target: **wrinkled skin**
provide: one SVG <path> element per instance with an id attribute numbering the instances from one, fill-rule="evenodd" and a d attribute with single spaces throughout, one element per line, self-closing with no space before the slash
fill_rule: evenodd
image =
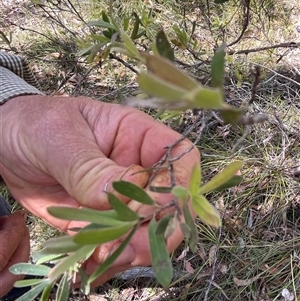
<path id="1" fill-rule="evenodd" d="M 23 278 L 23 276 L 18 275 L 14 275 L 9 272 L 9 268 L 13 265 L 20 262 L 27 262 L 29 257 L 30 250 L 29 237 L 29 233 L 27 228 L 25 224 L 26 215 L 26 211 L 18 211 L 9 216 L 4 216 L 0 217 L 0 297 L 7 293 L 11 288 L 13 286 L 14 282 Z"/>
<path id="2" fill-rule="evenodd" d="M 134 172 L 150 167 L 162 158 L 166 151 L 164 147 L 172 144 L 180 135 L 146 114 L 135 109 L 117 105 L 97 102 L 88 98 L 54 97 L 32 95 L 15 97 L 0 107 L 0 120 L 2 132 L 0 166 L 1 174 L 14 197 L 27 209 L 51 225 L 63 231 L 75 227 L 84 226 L 81 222 L 59 220 L 49 215 L 46 209 L 50 206 L 65 206 L 76 207 L 85 206 L 101 210 L 108 210 L 109 206 L 104 188 L 112 192 L 111 182 L 122 178 L 148 190 L 147 183 L 149 176 L 146 172 L 136 173 Z M 130 244 L 109 270 L 94 283 L 98 285 L 109 279 L 117 272 L 122 271 L 134 266 L 146 266 L 151 264 L 146 223 L 135 234 Z M 199 151 L 195 148 L 174 164 L 176 183 L 186 187 L 193 166 L 200 163 Z M 120 244 L 121 240 L 104 244 L 98 247 L 91 258 L 86 263 L 86 270 L 90 273 Z M 123 201 L 134 210 L 143 215 L 148 215 L 154 209 L 123 197 Z M 165 170 L 160 172 L 150 185 L 156 186 L 166 186 L 170 184 L 169 172 Z M 181 232 L 178 228 L 168 241 L 168 251 L 174 250 L 183 239 Z M 162 205 L 167 204 L 172 199 L 170 195 L 149 192 L 155 201 Z M 173 157 L 179 155 L 191 146 L 191 142 L 185 139 L 172 152 Z"/>

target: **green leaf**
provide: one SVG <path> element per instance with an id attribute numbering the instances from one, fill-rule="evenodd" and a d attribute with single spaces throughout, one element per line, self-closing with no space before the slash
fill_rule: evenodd
<path id="1" fill-rule="evenodd" d="M 48 255 L 40 254 L 43 255 L 36 263 L 38 265 L 52 261 L 56 261 L 61 259 L 65 257 L 67 255 L 63 254 L 52 254 Z M 43 250 L 39 251 L 42 252 L 42 251 Z"/>
<path id="2" fill-rule="evenodd" d="M 138 228 L 136 225 L 126 238 L 114 252 L 97 268 L 89 278 L 88 283 L 89 284 L 90 284 L 105 272 L 112 264 L 121 254 L 124 250 L 130 241 L 134 234 Z"/>
<path id="3" fill-rule="evenodd" d="M 166 240 L 173 234 L 176 229 L 177 225 L 177 220 L 174 216 L 173 218 L 171 218 L 166 228 L 164 235 L 164 239 Z"/>
<path id="4" fill-rule="evenodd" d="M 110 23 L 109 17 L 108 16 L 105 11 L 101 11 L 103 12 L 101 13 L 103 21 L 108 22 L 106 23 Z"/>
<path id="5" fill-rule="evenodd" d="M 155 205 L 154 201 L 151 198 L 143 189 L 136 185 L 130 182 L 124 181 L 117 181 L 112 183 L 113 188 L 119 193 L 133 200 L 135 200 L 143 204 L 148 205 Z"/>
<path id="6" fill-rule="evenodd" d="M 81 290 L 85 295 L 89 295 L 90 293 L 90 285 L 88 283 L 88 276 L 85 270 L 81 265 L 78 270 L 79 272 L 81 283 Z"/>
<path id="7" fill-rule="evenodd" d="M 166 247 L 166 243 L 164 239 L 163 235 L 156 235 L 157 227 L 157 223 L 153 217 L 148 228 L 150 248 L 152 260 L 153 267 L 156 277 L 158 281 L 164 288 L 168 287 L 172 279 L 173 275 L 173 270 L 171 261 Z"/>
<path id="8" fill-rule="evenodd" d="M 27 263 L 19 263 L 10 267 L 9 270 L 11 273 L 16 275 L 23 274 L 27 275 L 44 276 L 48 275 L 51 269 L 50 267 L 43 265 L 38 265 Z"/>
<path id="9" fill-rule="evenodd" d="M 53 268 L 51 270 L 48 275 L 51 280 L 54 281 L 66 271 L 67 271 L 80 261 L 85 260 L 90 257 L 91 253 L 92 254 L 96 247 L 96 245 L 85 245 L 81 247 L 81 248 L 71 255 L 67 257 L 58 264 Z"/>
<path id="10" fill-rule="evenodd" d="M 130 57 L 135 58 L 139 58 L 140 56 L 139 51 L 136 47 L 134 43 L 133 43 L 131 39 L 125 32 L 126 31 L 120 30 L 120 32 L 121 38 L 124 43 L 124 46 L 125 48 L 128 52 Z"/>
<path id="11" fill-rule="evenodd" d="M 134 18 L 135 16 L 135 21 L 132 33 L 131 34 L 131 39 L 133 40 L 137 38 L 137 35 L 139 30 L 140 20 L 138 16 L 135 12 L 133 12 Z"/>
<path id="12" fill-rule="evenodd" d="M 162 98 L 171 102 L 179 101 L 183 99 L 186 95 L 186 91 L 181 88 L 163 80 L 151 73 L 146 73 L 142 72 L 137 76 L 137 81 L 141 89 L 151 96 Z"/>
<path id="13" fill-rule="evenodd" d="M 188 244 L 189 242 L 189 246 L 192 252 L 195 253 L 197 249 L 198 235 L 197 229 L 193 218 L 192 217 L 187 203 L 186 202 L 183 206 L 183 212 L 186 224 L 190 229 L 190 234 Z M 183 234 L 185 234 L 184 231 Z"/>
<path id="14" fill-rule="evenodd" d="M 156 231 L 156 235 L 164 235 L 165 232 L 168 225 L 170 221 L 173 216 L 170 214 L 169 214 L 165 216 L 158 222 Z"/>
<path id="15" fill-rule="evenodd" d="M 77 221 L 85 221 L 101 225 L 107 226 L 111 226 L 122 225 L 124 222 L 120 221 L 118 213 L 116 211 L 112 210 L 101 211 L 83 207 L 79 209 L 80 208 L 62 207 L 50 207 L 46 210 L 53 216 L 64 220 Z"/>
<path id="16" fill-rule="evenodd" d="M 56 295 L 56 301 L 68 301 L 70 291 L 70 287 L 68 279 L 69 277 L 69 273 L 67 272 L 65 272 L 58 285 Z"/>
<path id="17" fill-rule="evenodd" d="M 229 180 L 222 185 L 216 188 L 215 190 L 220 191 L 233 187 L 238 185 L 242 182 L 243 178 L 240 176 L 236 175 L 234 176 Z"/>
<path id="18" fill-rule="evenodd" d="M 180 225 L 181 230 L 184 235 L 184 236 L 188 241 L 190 238 L 191 234 L 191 230 L 189 226 L 185 223 L 181 222 Z"/>
<path id="19" fill-rule="evenodd" d="M 172 191 L 172 187 L 163 187 L 153 186 L 149 186 L 149 190 L 153 192 L 162 193 L 171 193 Z"/>
<path id="20" fill-rule="evenodd" d="M 213 1 L 217 4 L 221 4 L 229 1 L 230 0 L 215 0 Z"/>
<path id="21" fill-rule="evenodd" d="M 99 229 L 85 230 L 80 232 L 74 236 L 74 241 L 79 244 L 84 245 L 89 245 L 100 244 L 114 240 L 119 238 L 128 232 L 135 224 L 134 222 L 128 222 L 126 223 L 125 223 L 121 226 L 111 227 L 107 227 Z"/>
<path id="22" fill-rule="evenodd" d="M 175 186 L 174 188 L 173 186 L 172 193 L 181 200 L 186 201 L 189 199 L 191 190 L 190 192 L 187 188 L 186 188 L 182 186 Z"/>
<path id="23" fill-rule="evenodd" d="M 191 104 L 191 107 L 194 108 L 206 109 L 215 110 L 220 110 L 228 107 L 228 106 L 223 100 L 223 95 L 221 91 L 219 89 L 206 87 L 199 86 L 198 88 L 188 94 L 187 99 Z"/>
<path id="24" fill-rule="evenodd" d="M 156 46 L 158 51 L 161 56 L 174 62 L 175 61 L 174 52 L 163 30 L 159 31 L 156 37 Z"/>
<path id="25" fill-rule="evenodd" d="M 168 60 L 158 56 L 151 55 L 145 52 L 140 55 L 146 59 L 146 65 L 149 70 L 156 76 L 160 79 L 167 83 L 169 83 L 173 85 L 184 90 L 185 92 L 196 89 L 200 85 L 188 75 L 176 67 L 173 63 Z"/>
<path id="26" fill-rule="evenodd" d="M 36 286 L 32 288 L 32 289 L 25 293 L 17 299 L 14 301 L 26 301 L 35 299 L 49 284 L 51 282 L 47 279 L 45 279 L 44 282 L 43 282 Z"/>
<path id="27" fill-rule="evenodd" d="M 123 18 L 123 30 L 126 31 L 128 30 L 130 18 L 126 16 Z"/>
<path id="28" fill-rule="evenodd" d="M 119 215 L 119 219 L 123 221 L 136 221 L 140 218 L 138 214 L 130 209 L 127 204 L 123 203 L 120 199 L 111 193 L 108 193 L 108 199 L 111 206 Z"/>
<path id="29" fill-rule="evenodd" d="M 51 283 L 45 287 L 41 296 L 39 300 L 40 301 L 49 301 L 49 299 L 53 285 L 55 284 Z"/>
<path id="30" fill-rule="evenodd" d="M 69 236 L 64 236 L 62 237 L 58 237 L 50 239 L 49 240 L 45 242 L 44 248 L 39 252 L 42 254 L 48 254 L 52 255 L 53 254 L 60 254 L 58 255 L 65 254 L 70 252 L 74 252 L 81 248 L 81 246 L 74 242 L 73 237 Z"/>
<path id="31" fill-rule="evenodd" d="M 202 179 L 201 170 L 201 166 L 197 164 L 196 163 L 193 167 L 191 174 L 190 180 L 189 183 L 189 190 L 192 196 L 198 193 L 199 188 L 201 184 Z"/>
<path id="32" fill-rule="evenodd" d="M 40 283 L 45 281 L 45 279 L 24 279 L 26 280 L 21 280 L 17 281 L 14 283 L 14 287 L 21 288 L 21 287 L 34 286 L 38 284 L 40 284 Z"/>
<path id="33" fill-rule="evenodd" d="M 99 20 L 101 21 L 92 21 L 87 23 L 87 26 L 96 26 L 105 28 L 115 30 L 113 31 L 118 31 L 118 28 L 112 24 L 108 22 L 103 21 Z"/>
<path id="34" fill-rule="evenodd" d="M 221 116 L 225 123 L 234 125 L 238 124 L 238 123 L 242 116 L 244 112 L 244 109 L 240 109 L 228 108 L 229 109 L 224 109 L 220 111 Z"/>
<path id="35" fill-rule="evenodd" d="M 198 194 L 204 194 L 212 191 L 216 189 L 227 182 L 230 179 L 241 169 L 243 165 L 243 161 L 235 161 L 230 164 L 226 167 L 209 181 L 199 188 Z"/>
<path id="36" fill-rule="evenodd" d="M 212 60 L 211 72 L 212 80 L 212 85 L 213 87 L 217 87 L 223 90 L 224 73 L 225 57 L 225 45 L 224 45 L 220 47 L 215 53 Z"/>
<path id="37" fill-rule="evenodd" d="M 221 219 L 218 211 L 208 202 L 204 196 L 200 195 L 197 195 L 192 197 L 192 204 L 195 211 L 201 220 L 208 225 L 213 227 L 218 228 L 221 226 Z"/>

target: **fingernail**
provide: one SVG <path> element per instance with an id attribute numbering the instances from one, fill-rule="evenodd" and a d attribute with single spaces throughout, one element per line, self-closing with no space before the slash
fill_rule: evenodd
<path id="1" fill-rule="evenodd" d="M 22 212 L 22 216 L 25 222 L 27 219 L 27 213 L 28 212 L 24 211 Z"/>
<path id="2" fill-rule="evenodd" d="M 126 264 L 130 264 L 134 261 L 135 257 L 135 253 L 133 249 L 129 243 L 121 254 L 114 262 L 112 265 L 112 267 L 126 265 Z M 118 244 L 112 249 L 114 250 L 110 253 L 113 254 L 115 250 L 119 247 L 119 244 Z"/>

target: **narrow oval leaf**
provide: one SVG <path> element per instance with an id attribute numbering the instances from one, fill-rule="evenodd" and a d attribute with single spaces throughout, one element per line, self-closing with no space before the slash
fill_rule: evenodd
<path id="1" fill-rule="evenodd" d="M 70 289 L 69 280 L 68 282 L 69 273 L 65 272 L 65 273 L 61 279 L 61 280 L 58 285 L 56 295 L 56 301 L 68 301 L 69 297 Z"/>
<path id="2" fill-rule="evenodd" d="M 173 62 L 175 61 L 174 52 L 163 30 L 159 31 L 156 37 L 156 47 L 160 55 L 161 56 Z"/>
<path id="3" fill-rule="evenodd" d="M 128 52 L 131 58 L 136 58 L 140 57 L 140 55 L 139 51 L 135 45 L 132 41 L 130 37 L 127 35 L 125 31 L 121 30 L 120 31 L 121 38 L 124 43 L 125 48 Z"/>
<path id="4" fill-rule="evenodd" d="M 192 196 L 198 193 L 199 188 L 201 184 L 202 179 L 201 170 L 201 166 L 197 164 L 196 163 L 193 167 L 191 174 L 189 185 L 189 190 Z"/>
<path id="5" fill-rule="evenodd" d="M 124 181 L 118 181 L 112 183 L 113 188 L 119 193 L 130 198 L 130 199 L 135 200 L 143 204 L 150 205 L 155 205 L 154 201 L 151 198 L 143 189 L 136 185 L 130 182 Z"/>
<path id="6" fill-rule="evenodd" d="M 156 76 L 160 79 L 167 83 L 171 84 L 175 87 L 181 88 L 185 91 L 195 90 L 199 85 L 197 82 L 185 73 L 176 67 L 173 63 L 168 60 L 158 56 L 151 55 L 148 53 L 144 52 L 140 55 L 146 59 L 146 65 L 149 70 Z"/>
<path id="7" fill-rule="evenodd" d="M 164 235 L 164 234 L 169 223 L 169 222 L 173 216 L 170 214 L 169 214 L 165 216 L 158 222 L 156 232 L 157 235 Z"/>
<path id="8" fill-rule="evenodd" d="M 139 220 L 139 215 L 135 212 L 130 209 L 127 205 L 128 204 L 123 203 L 120 199 L 111 193 L 108 193 L 108 199 L 110 204 L 112 208 L 116 210 L 116 211 L 119 215 L 119 219 L 125 221 L 135 221 Z"/>
<path id="9" fill-rule="evenodd" d="M 92 21 L 87 23 L 87 26 L 96 26 L 104 28 L 111 29 L 115 31 L 119 31 L 117 30 L 119 29 L 112 24 L 108 22 L 102 21 Z"/>
<path id="10" fill-rule="evenodd" d="M 52 268 L 48 274 L 49 278 L 52 281 L 56 280 L 59 277 L 71 268 L 74 268 L 74 265 L 78 263 L 79 261 L 84 260 L 85 260 L 91 256 L 96 247 L 96 245 L 85 245 L 81 247 L 81 248 L 71 255 L 67 257 L 58 264 L 53 268 Z"/>
<path id="11" fill-rule="evenodd" d="M 187 201 L 189 199 L 190 195 L 190 191 L 186 188 L 182 186 L 177 185 L 179 186 L 174 186 L 172 190 L 172 193 L 181 200 L 183 201 Z"/>
<path id="12" fill-rule="evenodd" d="M 51 269 L 50 267 L 43 265 L 38 265 L 27 263 L 19 263 L 10 267 L 9 270 L 11 273 L 16 275 L 23 274 L 27 275 L 44 276 L 48 275 L 48 274 Z"/>
<path id="13" fill-rule="evenodd" d="M 173 218 L 171 218 L 166 228 L 164 235 L 164 239 L 166 240 L 173 234 L 176 229 L 177 225 L 177 220 L 174 216 Z"/>
<path id="14" fill-rule="evenodd" d="M 45 279 L 23 279 L 25 280 L 20 280 L 15 282 L 14 285 L 14 287 L 18 287 L 18 288 L 30 286 L 34 286 L 38 284 L 40 284 L 40 283 L 45 281 Z"/>
<path id="15" fill-rule="evenodd" d="M 32 288 L 32 289 L 25 293 L 17 299 L 14 301 L 23 301 L 34 300 L 44 289 L 45 288 L 49 285 L 50 282 L 47 278 L 45 281 L 40 284 Z"/>
<path id="16" fill-rule="evenodd" d="M 224 71 L 225 59 L 225 45 L 222 45 L 214 54 L 212 61 L 211 69 L 212 85 L 213 87 L 217 87 L 223 90 Z"/>
<path id="17" fill-rule="evenodd" d="M 118 224 L 123 224 L 123 222 L 119 220 L 119 214 L 114 210 L 101 211 L 83 207 L 81 208 L 59 207 L 50 207 L 46 210 L 53 216 L 64 220 L 79 221 L 85 221 L 101 225 L 110 226 L 114 226 Z"/>
<path id="18" fill-rule="evenodd" d="M 166 243 L 164 239 L 163 235 L 156 235 L 157 227 L 157 223 L 153 217 L 148 227 L 149 241 L 153 267 L 155 275 L 159 283 L 165 288 L 167 288 L 171 282 L 173 275 L 173 270 L 171 261 L 166 247 Z"/>
<path id="19" fill-rule="evenodd" d="M 225 123 L 234 125 L 238 124 L 244 112 L 244 109 L 229 108 L 227 109 L 221 110 L 220 114 Z"/>
<path id="20" fill-rule="evenodd" d="M 243 161 L 234 161 L 226 167 L 208 182 L 199 188 L 198 194 L 204 194 L 212 191 L 224 184 L 234 176 L 235 176 L 237 172 L 241 169 L 243 165 Z"/>
<path id="21" fill-rule="evenodd" d="M 71 252 L 73 252 L 81 248 L 81 246 L 74 242 L 73 237 L 69 236 L 62 236 L 64 237 L 59 237 L 50 239 L 45 242 L 44 250 L 43 248 L 40 252 L 42 254 L 65 254 Z"/>
<path id="22" fill-rule="evenodd" d="M 107 242 L 112 241 L 119 238 L 128 232 L 135 224 L 136 223 L 130 222 L 126 223 L 125 222 L 122 226 L 112 227 L 108 227 L 100 229 L 96 229 L 80 231 L 79 233 L 74 236 L 74 241 L 79 244 L 84 245 L 88 245 L 101 244 Z"/>
<path id="23" fill-rule="evenodd" d="M 204 196 L 200 195 L 197 195 L 192 197 L 192 204 L 195 211 L 201 220 L 208 225 L 213 227 L 218 228 L 221 226 L 221 220 L 219 212 L 208 202 Z"/>
<path id="24" fill-rule="evenodd" d="M 172 187 L 163 187 L 153 186 L 149 186 L 149 190 L 153 192 L 162 193 L 171 193 L 172 191 Z"/>
<path id="25" fill-rule="evenodd" d="M 43 253 L 43 257 L 41 257 L 37 262 L 36 260 L 36 264 L 38 264 L 38 265 L 52 261 L 56 261 L 60 260 L 66 256 L 65 254 L 61 255 L 63 254 L 54 254 L 46 255 L 46 257 Z"/>
<path id="26" fill-rule="evenodd" d="M 140 88 L 148 94 L 156 97 L 163 98 L 172 102 L 178 101 L 183 99 L 186 95 L 186 91 L 183 89 L 173 84 L 163 80 L 152 73 L 145 73 L 141 72 L 138 76 L 137 79 L 138 85 L 139 83 Z"/>
<path id="27" fill-rule="evenodd" d="M 236 175 L 234 176 L 229 180 L 227 182 L 220 186 L 215 190 L 220 191 L 239 185 L 242 181 L 244 179 L 240 176 Z"/>
<path id="28" fill-rule="evenodd" d="M 184 235 L 184 236 L 188 241 L 190 238 L 191 234 L 191 230 L 189 226 L 185 223 L 181 222 L 180 225 L 181 230 Z"/>
<path id="29" fill-rule="evenodd" d="M 206 87 L 201 87 L 200 85 L 200 87 L 190 93 L 189 92 L 188 99 L 191 104 L 191 107 L 196 108 L 202 109 L 219 110 L 223 109 L 228 107 L 228 106 L 223 100 L 223 95 L 221 91 L 219 89 Z"/>
<path id="30" fill-rule="evenodd" d="M 121 254 L 124 250 L 125 248 L 128 244 L 138 228 L 136 225 L 134 228 L 126 238 L 114 252 L 97 268 L 89 278 L 88 280 L 88 284 L 90 284 L 104 273 L 112 264 Z"/>
<path id="31" fill-rule="evenodd" d="M 187 225 L 190 229 L 190 236 L 188 241 L 189 245 L 190 248 L 193 253 L 195 253 L 197 249 L 198 235 L 196 225 L 188 207 L 188 205 L 186 202 L 183 206 L 183 210 L 185 221 Z M 183 234 L 185 234 L 184 231 Z"/>
<path id="32" fill-rule="evenodd" d="M 41 297 L 39 301 L 49 301 L 49 299 L 53 285 L 53 283 L 51 283 L 45 287 L 42 293 Z"/>

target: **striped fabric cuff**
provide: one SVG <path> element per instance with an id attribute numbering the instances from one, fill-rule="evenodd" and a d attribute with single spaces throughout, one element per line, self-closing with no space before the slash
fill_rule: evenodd
<path id="1" fill-rule="evenodd" d="M 18 96 L 25 95 L 36 94 L 45 95 L 40 90 L 36 79 L 29 68 L 28 64 L 25 59 L 18 56 L 11 55 L 4 52 L 0 52 L 0 105 L 11 98 Z"/>

